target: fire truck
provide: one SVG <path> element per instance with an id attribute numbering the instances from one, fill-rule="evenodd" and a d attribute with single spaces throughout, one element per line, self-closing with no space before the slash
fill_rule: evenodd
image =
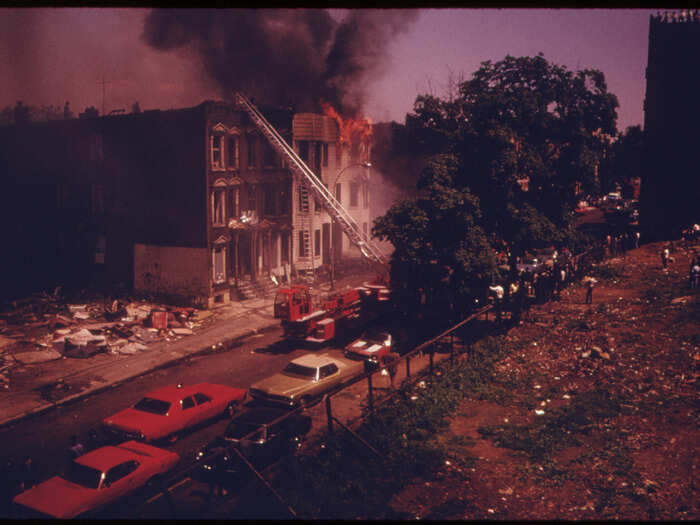
<path id="1" fill-rule="evenodd" d="M 360 287 L 332 294 L 315 305 L 308 286 L 298 285 L 278 289 L 275 299 L 274 316 L 281 320 L 285 338 L 292 340 L 319 344 L 326 343 L 338 335 L 354 332 L 370 321 L 379 317 L 387 311 L 389 300 L 389 289 L 379 281 L 372 283 L 366 283 Z"/>
<path id="2" fill-rule="evenodd" d="M 334 294 L 314 306 L 309 289 L 305 286 L 299 285 L 278 289 L 274 307 L 275 318 L 281 319 L 286 338 L 317 343 L 323 343 L 346 331 L 362 325 L 381 314 L 389 302 L 389 291 L 386 277 L 370 284 Z M 238 103 L 267 139 L 274 150 L 285 159 L 289 168 L 300 182 L 300 198 L 306 210 L 310 196 L 315 198 L 367 260 L 376 266 L 380 273 L 386 275 L 388 271 L 387 259 L 347 211 L 316 175 L 246 96 L 239 92 L 235 94 Z M 311 234 L 305 227 L 300 231 L 306 239 Z"/>

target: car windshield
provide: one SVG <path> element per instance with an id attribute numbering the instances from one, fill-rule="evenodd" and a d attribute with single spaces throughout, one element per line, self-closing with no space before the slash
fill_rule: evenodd
<path id="1" fill-rule="evenodd" d="M 166 415 L 171 405 L 171 404 L 165 401 L 151 398 L 145 397 L 138 402 L 134 407 L 134 409 L 141 411 L 147 412 L 160 415 Z"/>
<path id="2" fill-rule="evenodd" d="M 70 482 L 92 489 L 97 489 L 99 485 L 102 475 L 100 471 L 76 462 L 71 462 L 68 466 L 64 475 L 63 478 Z"/>
<path id="3" fill-rule="evenodd" d="M 388 337 L 388 333 L 376 330 L 369 330 L 364 334 L 363 338 L 369 341 L 383 343 Z"/>
<path id="4" fill-rule="evenodd" d="M 283 374 L 299 376 L 306 378 L 315 378 L 317 369 L 313 367 L 309 367 L 290 362 L 283 370 Z"/>

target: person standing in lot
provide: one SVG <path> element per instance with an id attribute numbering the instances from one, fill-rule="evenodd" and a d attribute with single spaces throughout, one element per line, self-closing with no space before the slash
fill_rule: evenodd
<path id="1" fill-rule="evenodd" d="M 665 247 L 662 251 L 661 255 L 662 265 L 663 269 L 667 269 L 668 265 L 668 261 L 670 256 L 670 252 L 668 247 Z"/>
<path id="2" fill-rule="evenodd" d="M 592 304 L 592 298 L 595 281 L 593 278 L 589 278 L 587 282 L 587 290 L 585 302 L 587 304 Z"/>

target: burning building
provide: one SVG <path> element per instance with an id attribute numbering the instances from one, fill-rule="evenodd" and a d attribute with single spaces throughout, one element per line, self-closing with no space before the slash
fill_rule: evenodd
<path id="1" fill-rule="evenodd" d="M 207 101 L 194 108 L 36 123 L 23 123 L 0 127 L 0 165 L 3 179 L 2 228 L 8 249 L 3 276 L 9 295 L 73 282 L 77 284 L 123 282 L 137 291 L 169 296 L 179 301 L 208 306 L 237 299 L 252 282 L 279 280 L 296 272 L 313 272 L 332 263 L 332 257 L 360 257 L 359 252 L 289 167 L 287 160 L 272 148 L 264 133 L 237 103 Z M 339 116 L 270 109 L 267 118 L 355 220 L 365 236 L 369 233 L 370 122 L 342 120 Z"/>

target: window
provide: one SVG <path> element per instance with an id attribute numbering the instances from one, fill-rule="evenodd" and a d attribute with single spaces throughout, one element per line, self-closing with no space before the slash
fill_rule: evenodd
<path id="1" fill-rule="evenodd" d="M 223 138 L 221 135 L 213 135 L 211 138 L 211 160 L 213 169 L 219 169 L 223 168 L 222 150 L 222 146 Z"/>
<path id="2" fill-rule="evenodd" d="M 328 143 L 323 143 L 322 148 L 322 164 L 324 167 L 328 167 L 329 163 L 328 162 Z"/>
<path id="3" fill-rule="evenodd" d="M 234 169 L 238 169 L 239 165 L 239 141 L 238 136 L 234 135 L 228 136 L 228 149 L 227 153 L 228 167 Z"/>
<path id="4" fill-rule="evenodd" d="M 359 186 L 356 182 L 351 182 L 350 185 L 350 207 L 357 207 L 358 205 Z"/>
<path id="5" fill-rule="evenodd" d="M 273 234 L 272 238 L 271 249 L 271 262 L 270 266 L 274 268 L 278 266 L 278 243 L 280 238 L 279 234 Z"/>
<path id="6" fill-rule="evenodd" d="M 276 167 L 276 157 L 275 152 L 269 143 L 269 142 L 265 141 L 264 145 L 263 154 L 263 163 L 265 167 Z"/>
<path id="7" fill-rule="evenodd" d="M 202 393 L 196 393 L 194 396 L 195 402 L 196 400 L 197 405 L 200 405 L 204 403 L 212 401 L 210 397 Z"/>
<path id="8" fill-rule="evenodd" d="M 363 234 L 364 234 L 366 238 L 368 234 L 368 226 L 367 222 L 363 222 L 362 226 L 363 230 Z"/>
<path id="9" fill-rule="evenodd" d="M 222 283 L 225 279 L 225 257 L 224 246 L 214 248 L 213 256 L 214 260 L 213 263 L 213 277 L 214 283 Z"/>
<path id="10" fill-rule="evenodd" d="M 248 135 L 247 138 L 248 152 L 248 156 L 247 163 L 248 167 L 255 167 L 256 163 L 256 137 L 252 135 Z"/>
<path id="11" fill-rule="evenodd" d="M 217 189 L 213 191 L 212 200 L 212 204 L 213 208 L 212 213 L 212 218 L 213 224 L 217 225 L 221 225 L 225 224 L 225 202 L 226 190 L 222 189 Z"/>
<path id="12" fill-rule="evenodd" d="M 341 189 L 342 191 L 342 185 L 341 183 L 337 183 L 335 188 L 336 198 L 338 202 L 338 203 L 342 204 L 342 194 Z"/>
<path id="13" fill-rule="evenodd" d="M 315 257 L 320 255 L 321 245 L 321 233 L 320 229 L 316 229 L 314 232 L 314 253 Z"/>
<path id="14" fill-rule="evenodd" d="M 337 365 L 333 364 L 329 364 L 324 366 L 320 369 L 319 377 L 322 379 L 329 376 L 333 374 L 338 371 Z"/>
<path id="15" fill-rule="evenodd" d="M 228 208 L 230 216 L 237 218 L 240 216 L 239 205 L 239 194 L 240 192 L 238 187 L 228 189 L 228 194 L 229 198 L 228 203 Z"/>
<path id="16" fill-rule="evenodd" d="M 139 467 L 139 463 L 134 460 L 130 460 L 111 468 L 107 473 L 105 477 L 105 486 L 112 484 L 124 478 L 133 472 Z"/>
<path id="17" fill-rule="evenodd" d="M 255 211 L 257 208 L 257 195 L 256 186 L 253 184 L 247 184 L 247 199 L 245 205 L 247 211 Z"/>
<path id="18" fill-rule="evenodd" d="M 299 233 L 299 252 L 298 252 L 300 257 L 305 257 L 309 255 L 308 252 L 308 247 L 305 242 L 305 238 L 306 238 L 305 234 L 306 232 L 302 230 L 301 230 L 297 233 Z"/>
<path id="19" fill-rule="evenodd" d="M 192 396 L 188 396 L 188 397 L 182 400 L 181 399 L 181 404 L 182 410 L 185 410 L 191 408 L 195 406 L 194 400 Z"/>
<path id="20" fill-rule="evenodd" d="M 263 184 L 264 194 L 264 215 L 276 215 L 277 208 L 275 200 L 276 194 L 275 188 L 273 184 Z"/>
<path id="21" fill-rule="evenodd" d="M 283 182 L 278 196 L 279 200 L 279 215 L 286 215 L 290 214 L 291 200 L 290 194 L 291 196 L 290 186 L 288 182 Z"/>
<path id="22" fill-rule="evenodd" d="M 289 255 L 290 233 L 284 233 L 281 237 L 281 260 L 282 264 L 289 264 Z"/>
<path id="23" fill-rule="evenodd" d="M 307 141 L 299 141 L 299 156 L 305 163 L 309 161 L 309 142 Z"/>
<path id="24" fill-rule="evenodd" d="M 363 198 L 363 208 L 367 209 L 368 207 L 369 209 L 369 186 L 367 182 L 364 182 L 362 186 Z"/>

